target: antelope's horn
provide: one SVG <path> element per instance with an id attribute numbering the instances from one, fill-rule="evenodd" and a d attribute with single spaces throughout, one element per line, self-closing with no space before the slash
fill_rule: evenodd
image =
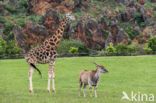
<path id="1" fill-rule="evenodd" d="M 100 65 L 95 62 L 92 63 L 99 66 Z"/>

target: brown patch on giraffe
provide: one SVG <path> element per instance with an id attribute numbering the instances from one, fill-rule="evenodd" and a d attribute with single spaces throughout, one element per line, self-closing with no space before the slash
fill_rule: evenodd
<path id="1" fill-rule="evenodd" d="M 60 28 L 61 31 L 64 31 L 64 28 Z"/>
<path id="2" fill-rule="evenodd" d="M 58 38 L 60 39 L 61 37 L 59 34 Z"/>
<path id="3" fill-rule="evenodd" d="M 50 45 L 47 45 L 46 48 L 50 48 Z"/>
<path id="4" fill-rule="evenodd" d="M 59 44 L 59 41 L 57 41 L 56 44 Z"/>
<path id="5" fill-rule="evenodd" d="M 57 38 L 55 38 L 54 41 L 55 43 L 57 40 Z"/>
<path id="6" fill-rule="evenodd" d="M 63 25 L 63 27 L 64 29 L 66 25 Z"/>
<path id="7" fill-rule="evenodd" d="M 54 41 L 53 40 L 53 38 L 50 38 L 50 42 Z"/>
<path id="8" fill-rule="evenodd" d="M 46 52 L 46 55 L 49 56 L 49 52 Z"/>
<path id="9" fill-rule="evenodd" d="M 57 32 L 58 33 L 60 33 L 61 32 L 59 28 Z"/>
<path id="10" fill-rule="evenodd" d="M 47 39 L 45 42 L 45 45 L 49 44 L 48 43 Z"/>
<path id="11" fill-rule="evenodd" d="M 51 42 L 50 41 L 50 45 L 55 45 L 55 43 Z"/>
<path id="12" fill-rule="evenodd" d="M 54 49 L 52 46 L 51 50 L 53 51 Z"/>

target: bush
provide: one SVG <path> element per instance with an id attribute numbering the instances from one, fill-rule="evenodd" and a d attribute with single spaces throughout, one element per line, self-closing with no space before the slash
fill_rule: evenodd
<path id="1" fill-rule="evenodd" d="M 103 50 L 99 51 L 98 52 L 98 56 L 105 56 L 105 51 Z"/>
<path id="2" fill-rule="evenodd" d="M 156 51 L 156 37 L 154 37 L 150 38 L 147 42 L 147 47 L 152 49 L 152 51 Z"/>
<path id="3" fill-rule="evenodd" d="M 0 37 L 0 56 L 4 55 L 6 50 L 6 42 L 2 39 Z"/>
<path id="4" fill-rule="evenodd" d="M 4 6 L 2 7 L 12 13 L 15 13 L 17 11 L 13 8 L 12 8 L 5 4 L 1 5 Z"/>
<path id="5" fill-rule="evenodd" d="M 143 48 L 146 52 L 147 54 L 151 54 L 152 53 L 152 49 L 148 47 L 148 44 L 145 44 L 145 48 Z"/>
<path id="6" fill-rule="evenodd" d="M 10 41 L 7 43 L 2 39 L 0 37 L 0 58 L 5 58 L 12 57 L 16 57 L 15 54 L 21 54 L 22 53 L 22 49 L 17 47 L 14 42 L 15 41 Z M 17 55 L 17 57 L 18 57 L 18 56 Z"/>
<path id="7" fill-rule="evenodd" d="M 7 46 L 6 47 L 6 54 L 8 55 L 21 54 L 22 53 L 22 49 L 17 47 L 14 42 L 15 41 L 9 41 Z"/>
<path id="8" fill-rule="evenodd" d="M 78 48 L 74 47 L 70 47 L 69 53 L 78 53 Z"/>
<path id="9" fill-rule="evenodd" d="M 107 55 L 115 55 L 116 49 L 113 45 L 113 43 L 109 43 L 111 44 L 106 48 Z"/>
<path id="10" fill-rule="evenodd" d="M 116 46 L 116 50 L 119 56 L 120 55 L 127 55 L 128 53 L 128 48 L 125 44 L 121 43 L 120 43 Z"/>
<path id="11" fill-rule="evenodd" d="M 0 16 L 0 23 L 5 23 L 6 21 L 6 19 L 4 17 Z"/>
<path id="12" fill-rule="evenodd" d="M 128 46 L 122 43 L 119 43 L 116 47 L 117 56 L 118 55 L 131 55 L 131 53 L 135 53 L 136 51 L 136 47 L 134 46 L 129 46 L 131 45 Z"/>
<path id="13" fill-rule="evenodd" d="M 69 53 L 69 51 L 71 47 L 78 48 L 78 53 L 89 53 L 89 49 L 87 48 L 86 44 L 82 43 L 81 41 L 75 40 L 61 40 L 61 41 L 58 46 L 57 51 L 59 54 L 65 54 Z"/>
<path id="14" fill-rule="evenodd" d="M 138 12 L 134 15 L 134 19 L 141 27 L 145 27 L 146 26 L 146 22 L 145 22 L 141 13 L 139 12 Z"/>
<path id="15" fill-rule="evenodd" d="M 131 27 L 127 27 L 125 31 L 126 31 L 126 32 L 129 36 L 132 41 L 136 36 L 140 35 L 140 34 L 137 30 L 133 30 Z"/>
<path id="16" fill-rule="evenodd" d="M 27 0 L 22 0 L 21 3 L 21 5 L 25 7 L 26 9 L 28 7 L 27 2 Z"/>
<path id="17" fill-rule="evenodd" d="M 4 32 L 5 35 L 7 40 L 13 40 L 14 36 L 13 31 L 12 32 L 14 25 L 15 24 L 8 22 L 6 22 L 4 26 L 5 29 Z"/>

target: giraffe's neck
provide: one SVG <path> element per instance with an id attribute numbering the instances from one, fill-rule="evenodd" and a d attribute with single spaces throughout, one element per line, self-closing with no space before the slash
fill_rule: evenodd
<path id="1" fill-rule="evenodd" d="M 58 28 L 56 32 L 54 37 L 52 38 L 56 38 L 54 40 L 56 39 L 56 43 L 55 41 L 56 44 L 55 47 L 56 45 L 56 48 L 59 43 L 63 35 L 63 33 L 67 23 L 67 18 L 64 18 L 60 23 Z"/>
<path id="2" fill-rule="evenodd" d="M 66 26 L 67 21 L 68 21 L 66 17 L 60 22 L 60 23 L 58 28 L 55 33 L 56 34 L 54 34 L 48 38 L 48 41 L 47 40 L 43 43 L 46 45 L 47 43 L 46 42 L 49 42 L 50 44 L 51 45 L 56 48 L 57 48 L 58 45 L 63 35 L 64 30 Z"/>

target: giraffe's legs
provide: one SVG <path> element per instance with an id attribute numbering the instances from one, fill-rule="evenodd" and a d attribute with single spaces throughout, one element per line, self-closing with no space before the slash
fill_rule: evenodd
<path id="1" fill-rule="evenodd" d="M 55 92 L 56 92 L 55 87 L 55 62 L 54 60 L 52 67 L 52 91 Z"/>
<path id="2" fill-rule="evenodd" d="M 50 62 L 48 76 L 48 92 L 50 92 L 50 81 L 52 78 L 52 91 L 55 92 L 56 92 L 55 89 L 55 81 L 54 83 L 55 75 L 54 71 L 55 67 L 55 61 L 54 60 Z"/>
<path id="3" fill-rule="evenodd" d="M 49 94 L 50 92 L 50 81 L 52 77 L 52 67 L 53 66 L 49 65 L 49 69 L 48 76 L 48 89 L 47 87 Z"/>
<path id="4" fill-rule="evenodd" d="M 32 93 L 33 93 L 33 88 L 32 81 L 32 77 L 34 69 L 30 66 L 30 68 L 28 74 L 30 85 L 29 92 Z"/>

